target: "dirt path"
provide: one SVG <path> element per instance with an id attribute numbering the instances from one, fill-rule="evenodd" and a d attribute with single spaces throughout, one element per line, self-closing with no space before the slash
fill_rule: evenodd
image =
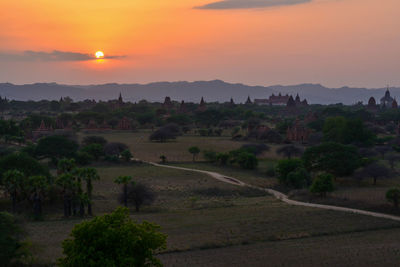
<path id="1" fill-rule="evenodd" d="M 245 187 L 249 187 L 265 191 L 273 196 L 278 199 L 288 204 L 292 205 L 309 207 L 316 208 L 339 211 L 352 213 L 381 218 L 389 219 L 391 220 L 400 221 L 400 217 L 392 215 L 385 214 L 356 209 L 327 205 L 317 204 L 297 201 L 289 199 L 286 195 L 282 193 L 272 189 L 257 187 L 243 182 L 235 178 L 230 177 L 214 172 L 195 169 L 173 166 L 166 165 L 149 162 L 148 163 L 154 166 L 189 171 L 197 172 L 206 174 L 222 182 L 228 183 L 234 185 Z"/>

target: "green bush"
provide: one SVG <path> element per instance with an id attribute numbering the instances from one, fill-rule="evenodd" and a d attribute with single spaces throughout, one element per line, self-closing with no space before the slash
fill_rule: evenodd
<path id="1" fill-rule="evenodd" d="M 310 192 L 313 193 L 317 193 L 324 197 L 325 197 L 327 192 L 331 192 L 334 190 L 334 186 L 333 182 L 334 178 L 332 174 L 324 173 L 320 174 L 314 179 L 314 180 L 310 188 Z"/>
<path id="2" fill-rule="evenodd" d="M 400 189 L 398 188 L 392 188 L 388 190 L 386 194 L 386 198 L 389 202 L 393 203 L 394 207 L 397 209 L 399 205 L 400 197 Z"/>
<path id="3" fill-rule="evenodd" d="M 217 152 L 216 152 L 212 150 L 204 150 L 203 153 L 203 157 L 208 161 L 212 163 L 215 163 L 217 160 Z"/>
<path id="4" fill-rule="evenodd" d="M 67 239 L 62 243 L 64 258 L 58 260 L 59 266 L 69 266 L 73 267 L 78 266 L 111 266 L 109 267 L 126 266 L 138 267 L 147 266 L 162 266 L 161 262 L 153 255 L 166 247 L 166 235 L 159 232 L 159 226 L 146 222 L 139 224 L 130 219 L 128 208 L 119 208 L 111 214 L 96 217 L 92 220 L 83 222 L 74 226 L 71 234 L 71 238 Z"/>
<path id="5" fill-rule="evenodd" d="M 22 242 L 21 240 L 23 236 L 23 231 L 18 225 L 15 218 L 10 214 L 6 212 L 0 212 L 0 262 L 2 266 L 9 266 L 13 263 L 19 262 L 25 259 L 30 256 L 27 243 Z"/>
<path id="6" fill-rule="evenodd" d="M 217 162 L 221 165 L 226 165 L 228 162 L 229 158 L 229 154 L 227 153 L 217 153 L 216 158 L 217 158 Z"/>
<path id="7" fill-rule="evenodd" d="M 291 184 L 288 179 L 288 175 L 293 172 L 295 172 L 303 168 L 303 164 L 301 160 L 299 159 L 283 159 L 285 160 L 280 160 L 277 165 L 275 170 L 277 175 L 277 177 L 280 183 L 285 185 L 290 186 Z"/>
<path id="8" fill-rule="evenodd" d="M 311 176 L 310 175 L 305 168 L 300 168 L 295 171 L 290 172 L 287 176 L 287 185 L 288 185 L 296 189 L 299 189 L 304 188 L 310 185 L 311 180 Z"/>
<path id="9" fill-rule="evenodd" d="M 76 159 L 77 164 L 82 165 L 82 166 L 90 164 L 93 160 L 94 159 L 92 155 L 88 153 L 83 151 L 78 151 L 77 154 L 75 159 Z"/>

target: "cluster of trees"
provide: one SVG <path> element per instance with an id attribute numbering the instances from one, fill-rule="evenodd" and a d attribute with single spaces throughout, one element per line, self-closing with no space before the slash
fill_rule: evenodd
<path id="1" fill-rule="evenodd" d="M 113 162 L 119 162 L 121 159 L 128 162 L 132 157 L 132 155 L 128 148 L 125 144 L 116 142 L 108 143 L 103 137 L 95 136 L 89 136 L 85 137 L 80 146 L 76 140 L 64 136 L 54 135 L 39 139 L 37 144 L 32 143 L 25 147 L 23 151 L 38 159 L 50 159 L 53 165 L 57 166 L 58 161 L 63 158 L 74 158 L 79 165 L 87 165 L 94 161 L 105 160 Z"/>
<path id="2" fill-rule="evenodd" d="M 114 182 L 122 186 L 122 191 L 119 197 L 119 202 L 123 204 L 126 207 L 128 207 L 128 203 L 133 203 L 137 212 L 139 212 L 142 205 L 149 205 L 154 202 L 156 196 L 154 192 L 151 188 L 146 185 L 142 183 L 133 181 L 131 176 L 119 176 Z"/>
<path id="3" fill-rule="evenodd" d="M 24 153 L 14 153 L 5 157 L 0 160 L 0 168 L 1 176 L 0 185 L 10 198 L 12 205 L 12 210 L 15 214 L 19 203 L 29 202 L 32 205 L 34 218 L 40 219 L 42 215 L 42 204 L 46 199 L 55 200 L 55 198 L 62 198 L 64 205 L 64 213 L 65 217 L 78 214 L 79 207 L 79 214 L 83 216 L 85 212 L 84 209 L 87 204 L 88 210 L 88 214 L 92 216 L 92 206 L 91 202 L 93 186 L 92 181 L 100 179 L 95 168 L 77 168 L 74 159 L 62 159 L 58 161 L 57 177 L 53 177 L 49 174 L 48 170 L 35 159 Z M 86 193 L 82 188 L 82 182 L 86 182 Z"/>
<path id="4" fill-rule="evenodd" d="M 254 169 L 258 166 L 258 162 L 257 155 L 270 148 L 264 144 L 249 144 L 243 146 L 239 149 L 234 150 L 227 152 L 218 152 L 211 150 L 207 150 L 203 151 L 203 155 L 205 159 L 209 162 L 221 165 L 225 165 L 229 164 L 234 166 L 237 165 L 244 169 L 250 169 L 248 170 Z"/>

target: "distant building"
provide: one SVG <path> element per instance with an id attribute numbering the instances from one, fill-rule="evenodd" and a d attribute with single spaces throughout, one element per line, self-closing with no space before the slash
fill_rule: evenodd
<path id="1" fill-rule="evenodd" d="M 207 109 L 206 104 L 203 97 L 202 96 L 198 109 L 198 111 L 203 112 Z"/>
<path id="2" fill-rule="evenodd" d="M 173 108 L 173 104 L 170 97 L 168 96 L 166 96 L 164 101 L 163 106 L 164 109 L 169 110 Z"/>
<path id="3" fill-rule="evenodd" d="M 250 97 L 249 95 L 245 103 L 247 105 L 253 104 L 252 103 L 252 102 L 250 98 Z"/>
<path id="4" fill-rule="evenodd" d="M 280 92 L 277 97 L 273 94 L 267 99 L 254 99 L 254 103 L 258 105 L 263 105 L 280 106 L 285 106 L 290 98 L 288 94 L 282 96 Z"/>
<path id="5" fill-rule="evenodd" d="M 188 112 L 185 102 L 182 100 L 178 110 L 178 113 L 183 114 L 184 114 Z"/>
<path id="6" fill-rule="evenodd" d="M 393 103 L 394 100 L 395 102 L 395 99 L 391 97 L 389 90 L 389 89 L 388 87 L 385 93 L 384 98 L 383 96 L 380 100 L 380 106 L 383 107 L 390 107 L 388 108 L 392 107 Z"/>
<path id="7" fill-rule="evenodd" d="M 287 138 L 289 141 L 300 142 L 302 143 L 307 142 L 308 139 L 311 133 L 311 130 L 305 127 L 306 126 L 297 119 L 293 125 L 287 129 Z"/>
<path id="8" fill-rule="evenodd" d="M 368 102 L 367 108 L 373 110 L 377 108 L 376 101 L 374 97 L 370 97 L 369 101 Z"/>
<path id="9" fill-rule="evenodd" d="M 130 120 L 126 117 L 123 117 L 119 122 L 117 128 L 119 130 L 131 130 L 132 128 Z"/>

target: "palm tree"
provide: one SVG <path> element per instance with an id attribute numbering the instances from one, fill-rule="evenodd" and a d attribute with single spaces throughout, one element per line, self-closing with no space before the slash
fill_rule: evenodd
<path id="1" fill-rule="evenodd" d="M 48 187 L 48 182 L 46 177 L 44 176 L 31 176 L 29 179 L 30 189 L 33 194 L 32 198 L 33 202 L 33 209 L 35 218 L 39 218 L 41 216 L 42 212 L 42 197 Z"/>
<path id="2" fill-rule="evenodd" d="M 128 185 L 132 178 L 131 176 L 119 176 L 114 182 L 118 184 L 123 184 L 123 202 L 125 207 L 127 207 L 128 197 Z"/>
<path id="3" fill-rule="evenodd" d="M 59 175 L 56 181 L 57 184 L 63 188 L 62 194 L 63 192 L 64 208 L 64 217 L 68 217 L 72 214 L 71 210 L 72 206 L 72 201 L 71 194 L 74 188 L 73 189 L 74 183 L 74 176 L 70 173 L 64 173 L 60 175 Z"/>
<path id="4" fill-rule="evenodd" d="M 64 158 L 64 159 L 59 160 L 57 167 L 57 170 L 59 174 L 68 173 L 72 173 L 76 166 L 75 161 L 74 159 L 68 159 Z"/>
<path id="5" fill-rule="evenodd" d="M 285 146 L 280 147 L 282 148 L 277 149 L 277 154 L 282 155 L 283 155 L 289 159 L 291 159 L 292 156 L 297 156 L 301 155 L 303 151 L 301 148 L 294 145 L 287 145 Z"/>
<path id="6" fill-rule="evenodd" d="M 82 169 L 78 169 L 78 177 L 86 182 L 86 190 L 88 210 L 88 214 L 92 216 L 92 207 L 91 203 L 92 195 L 93 188 L 92 181 L 99 180 L 100 178 L 96 169 L 92 168 L 80 168 Z"/>
<path id="7" fill-rule="evenodd" d="M 4 174 L 3 183 L 8 194 L 10 195 L 12 203 L 12 210 L 14 214 L 16 211 L 17 196 L 19 191 L 21 190 L 23 186 L 24 174 L 21 172 L 17 170 L 10 170 L 5 173 Z"/>

